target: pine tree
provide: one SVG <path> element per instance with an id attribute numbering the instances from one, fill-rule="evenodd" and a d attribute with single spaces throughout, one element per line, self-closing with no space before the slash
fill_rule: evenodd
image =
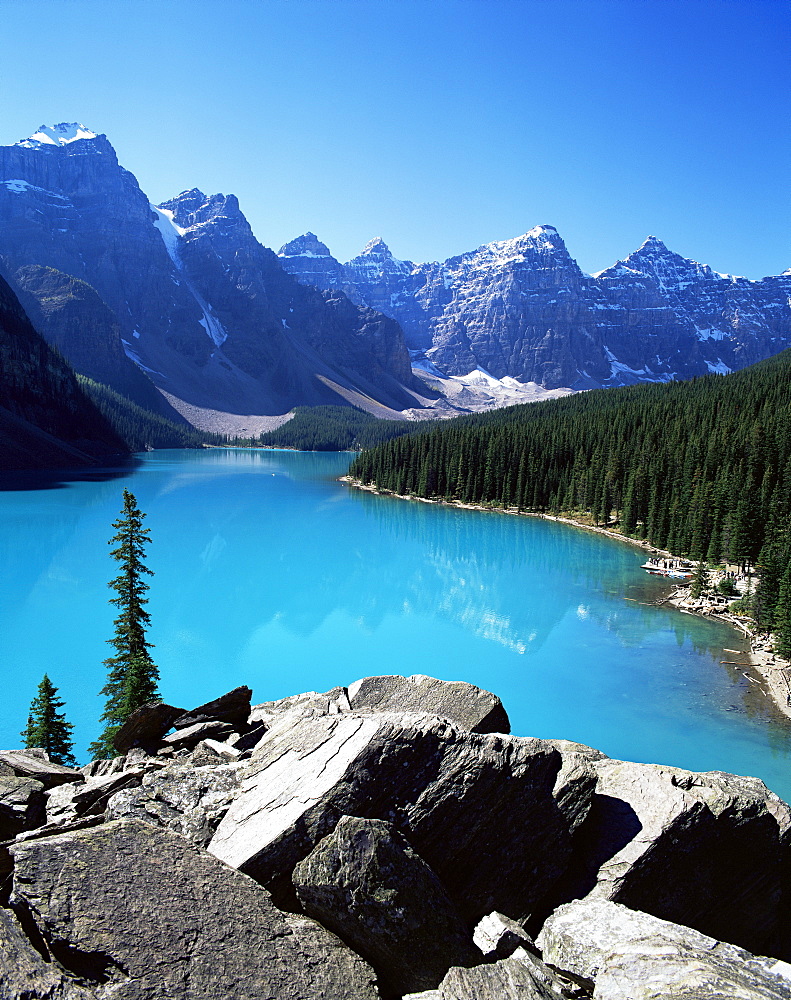
<path id="1" fill-rule="evenodd" d="M 148 599 L 144 596 L 149 588 L 143 576 L 153 574 L 143 561 L 145 545 L 150 542 L 149 531 L 141 525 L 145 516 L 138 508 L 136 498 L 128 490 L 124 490 L 124 504 L 119 518 L 113 525 L 117 532 L 108 544 L 116 544 L 110 555 L 120 564 L 120 574 L 107 585 L 117 594 L 109 601 L 121 610 L 114 623 L 115 633 L 109 644 L 115 648 L 115 655 L 104 661 L 108 671 L 108 680 L 101 692 L 107 699 L 101 719 L 106 725 L 98 740 L 88 748 L 93 757 L 114 756 L 113 738 L 133 710 L 157 698 L 158 670 L 149 653 L 151 645 L 146 639 L 146 630 L 150 624 L 150 616 L 145 609 Z"/>
<path id="2" fill-rule="evenodd" d="M 31 704 L 26 728 L 21 734 L 26 748 L 39 748 L 45 750 L 53 762 L 76 767 L 76 761 L 72 755 L 73 744 L 71 733 L 73 725 L 65 721 L 65 714 L 57 710 L 64 708 L 64 702 L 57 698 L 57 689 L 45 673 L 38 687 L 38 692 Z"/>
<path id="3" fill-rule="evenodd" d="M 702 594 L 710 590 L 711 586 L 709 573 L 707 563 L 702 559 L 698 564 L 691 584 L 690 593 L 691 597 L 695 599 L 699 598 Z"/>

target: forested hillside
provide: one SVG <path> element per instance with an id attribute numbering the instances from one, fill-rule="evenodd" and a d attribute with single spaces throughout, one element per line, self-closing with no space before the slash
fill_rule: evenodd
<path id="1" fill-rule="evenodd" d="M 78 374 L 77 380 L 116 432 L 133 451 L 141 451 L 156 448 L 197 448 L 207 443 L 216 444 L 227 444 L 225 436 L 200 431 L 188 424 L 178 424 L 139 406 L 110 388 Z"/>
<path id="2" fill-rule="evenodd" d="M 431 421 L 413 422 L 402 420 L 382 420 L 352 406 L 297 407 L 292 418 L 275 430 L 263 434 L 255 441 L 238 441 L 233 443 L 282 447 L 310 451 L 338 451 L 370 448 L 379 443 L 432 425 Z"/>
<path id="3" fill-rule="evenodd" d="M 783 627 L 782 641 L 791 652 L 791 350 L 787 352 L 730 376 L 713 375 L 685 383 L 656 384 L 597 391 L 453 421 L 383 444 L 358 456 L 349 472 L 361 482 L 398 493 L 539 512 L 589 514 L 597 524 L 616 524 L 622 531 L 678 554 L 715 563 L 723 559 L 758 564 L 762 578 L 753 605 L 758 622 Z"/>
<path id="4" fill-rule="evenodd" d="M 112 456 L 129 452 L 124 441 L 84 393 L 71 369 L 58 350 L 48 345 L 33 327 L 16 296 L 4 279 L 0 278 L 0 471 L 86 466 L 100 462 Z"/>

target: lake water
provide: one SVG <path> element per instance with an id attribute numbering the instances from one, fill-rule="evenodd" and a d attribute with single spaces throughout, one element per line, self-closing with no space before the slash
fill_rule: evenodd
<path id="1" fill-rule="evenodd" d="M 661 596 L 662 584 L 639 569 L 644 556 L 637 548 L 551 521 L 400 501 L 357 491 L 336 480 L 347 469 L 350 455 L 214 450 L 201 452 L 161 451 L 142 456 L 134 466 L 73 480 L 48 476 L 4 477 L 0 494 L 0 638 L 4 683 L 0 728 L 0 747 L 17 746 L 36 687 L 46 670 L 65 701 L 79 760 L 96 734 L 114 613 L 106 582 L 116 574 L 107 543 L 126 487 L 136 495 L 152 537 L 146 561 L 155 574 L 150 583 L 151 638 L 165 701 L 190 708 L 242 683 L 252 687 L 255 702 L 349 683 L 363 675 L 421 673 L 470 681 L 501 696 L 516 734 L 564 738 L 595 746 L 613 757 L 759 775 L 778 794 L 791 800 L 791 728 L 739 669 L 720 662 L 746 658 L 723 650 L 744 648 L 737 634 L 719 624 L 644 604 Z"/>

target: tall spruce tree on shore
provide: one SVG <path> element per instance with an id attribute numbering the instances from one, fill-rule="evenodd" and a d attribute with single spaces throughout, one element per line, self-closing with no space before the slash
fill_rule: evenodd
<path id="1" fill-rule="evenodd" d="M 53 762 L 76 767 L 76 761 L 72 753 L 73 745 L 71 734 L 73 726 L 65 720 L 65 714 L 58 710 L 64 708 L 64 702 L 57 697 L 57 690 L 45 672 L 31 705 L 26 729 L 21 733 L 25 748 L 39 748 L 45 750 Z"/>
<path id="2" fill-rule="evenodd" d="M 121 610 L 114 623 L 115 631 L 113 638 L 107 641 L 115 648 L 115 655 L 104 661 L 108 671 L 108 680 L 101 692 L 107 699 L 101 719 L 107 724 L 101 735 L 88 749 L 94 758 L 115 756 L 113 738 L 133 710 L 157 698 L 158 670 L 149 653 L 151 645 L 146 639 L 146 630 L 150 624 L 150 616 L 145 609 L 148 599 L 144 596 L 150 587 L 143 577 L 154 574 L 144 563 L 145 546 L 150 543 L 149 530 L 142 526 L 145 515 L 138 507 L 135 495 L 124 489 L 122 514 L 112 526 L 118 531 L 108 543 L 115 546 L 110 555 L 120 564 L 120 573 L 108 585 L 117 594 L 109 601 Z"/>

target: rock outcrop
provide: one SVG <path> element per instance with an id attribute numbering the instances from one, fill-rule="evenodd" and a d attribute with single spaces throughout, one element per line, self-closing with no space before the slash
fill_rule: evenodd
<path id="1" fill-rule="evenodd" d="M 0 923 L 0 1000 L 192 1000 L 240 997 L 459 1000 L 651 1000 L 738 997 L 744 1000 L 791 1000 L 788 876 L 791 859 L 791 810 L 756 779 L 610 760 L 598 751 L 575 743 L 472 730 L 509 724 L 498 698 L 473 686 L 424 678 L 373 677 L 342 687 L 250 706 L 250 689 L 239 688 L 189 711 L 151 703 L 136 712 L 121 743 L 145 743 L 78 770 L 51 764 L 42 750 L 0 753 Z"/>
<path id="2" fill-rule="evenodd" d="M 348 687 L 348 697 L 351 710 L 358 712 L 368 709 L 379 711 L 416 711 L 443 716 L 471 733 L 510 733 L 510 723 L 500 700 L 497 696 L 468 684 L 441 681 L 424 675 L 405 677 L 391 675 L 360 679 Z"/>
<path id="3" fill-rule="evenodd" d="M 737 997 L 741 1000 L 787 1000 L 791 995 L 791 966 L 772 958 L 756 957 L 733 945 L 725 944 L 691 929 L 604 900 L 584 900 L 561 906 L 547 921 L 537 941 L 547 962 L 596 983 L 594 996 L 599 1000 L 656 1000 L 669 997 L 685 1000 L 708 1000 L 715 997 Z"/>
<path id="4" fill-rule="evenodd" d="M 239 793 L 208 846 L 209 852 L 269 887 L 277 899 L 288 900 L 290 872 L 335 826 L 343 814 L 391 821 L 441 880 L 466 920 L 474 922 L 494 907 L 516 917 L 527 914 L 566 870 L 571 857 L 573 831 L 584 816 L 593 787 L 593 775 L 584 762 L 576 765 L 588 777 L 576 785 L 583 806 L 553 795 L 563 764 L 561 753 L 537 739 L 468 733 L 435 716 L 387 713 L 362 715 L 352 713 L 303 720 L 295 726 L 287 715 L 266 734 L 246 767 Z M 510 841 L 514 849 L 505 855 L 490 852 L 492 841 Z"/>
<path id="5" fill-rule="evenodd" d="M 787 947 L 787 868 L 791 838 L 791 812 L 788 806 L 766 789 L 760 780 L 712 772 L 699 774 L 675 768 L 602 759 L 592 763 L 598 779 L 589 814 L 575 836 L 576 865 L 569 898 L 607 899 L 695 929 L 719 939 L 738 942 L 752 951 L 774 953 Z"/>

